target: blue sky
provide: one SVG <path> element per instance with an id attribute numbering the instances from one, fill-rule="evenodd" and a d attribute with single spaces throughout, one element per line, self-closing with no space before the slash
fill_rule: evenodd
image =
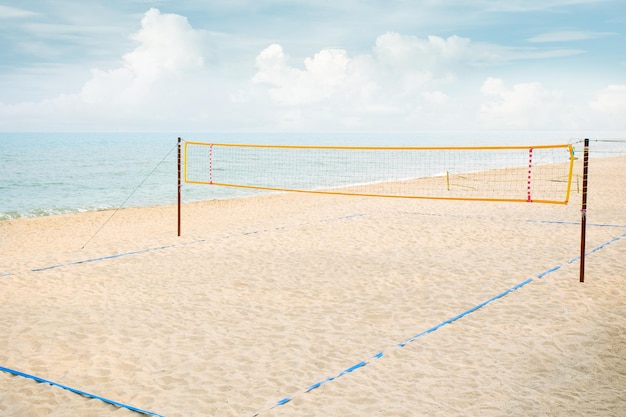
<path id="1" fill-rule="evenodd" d="M 106 1 L 28 0 L 0 2 L 0 130 L 5 131 L 224 131 L 356 131 L 533 130 L 594 131 L 626 131 L 626 3 L 622 0 L 339 0 L 178 0 L 110 0 Z"/>

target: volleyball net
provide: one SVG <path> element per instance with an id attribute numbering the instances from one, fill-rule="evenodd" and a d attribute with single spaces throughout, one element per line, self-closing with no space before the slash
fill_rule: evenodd
<path id="1" fill-rule="evenodd" d="M 184 142 L 184 179 L 186 183 L 273 191 L 380 197 L 453 200 L 465 200 L 567 204 L 570 194 L 574 157 L 572 145 L 464 147 L 400 147 L 286 146 Z"/>

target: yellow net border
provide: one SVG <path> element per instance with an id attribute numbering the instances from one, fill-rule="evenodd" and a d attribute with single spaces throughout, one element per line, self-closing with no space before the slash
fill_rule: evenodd
<path id="1" fill-rule="evenodd" d="M 574 150 L 571 144 L 524 146 L 466 146 L 416 147 L 275 145 L 184 142 L 184 179 L 186 183 L 271 191 L 375 197 L 502 202 L 527 202 L 557 204 L 567 204 L 570 196 L 574 159 Z M 338 172 L 321 172 L 320 165 L 334 165 Z M 317 182 L 322 178 L 327 182 Z"/>

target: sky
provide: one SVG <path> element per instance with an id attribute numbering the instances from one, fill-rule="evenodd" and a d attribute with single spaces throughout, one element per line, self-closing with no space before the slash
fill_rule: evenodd
<path id="1" fill-rule="evenodd" d="M 626 132 L 626 0 L 135 0 L 0 0 L 0 131 L 465 131 L 536 130 L 563 131 Z"/>

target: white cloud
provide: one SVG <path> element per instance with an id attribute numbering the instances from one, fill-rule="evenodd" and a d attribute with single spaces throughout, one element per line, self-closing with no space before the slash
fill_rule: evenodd
<path id="1" fill-rule="evenodd" d="M 597 98 L 590 104 L 590 107 L 595 110 L 600 112 L 612 115 L 619 115 L 622 119 L 626 114 L 626 85 L 611 85 L 598 94 Z"/>
<path id="2" fill-rule="evenodd" d="M 258 72 L 253 79 L 253 83 L 268 84 L 270 95 L 279 102 L 286 104 L 301 104 L 317 102 L 330 97 L 341 87 L 348 75 L 348 66 L 349 60 L 345 51 L 338 49 L 329 49 L 320 51 L 312 58 L 306 58 L 304 62 L 305 70 L 300 70 L 290 66 L 281 46 L 274 44 L 267 48 L 258 55 L 256 60 Z"/>
<path id="3" fill-rule="evenodd" d="M 596 96 L 589 104 L 589 112 L 591 118 L 592 116 L 599 128 L 606 130 L 626 130 L 626 96 L 626 84 L 621 85 L 611 85 L 602 90 Z"/>
<path id="4" fill-rule="evenodd" d="M 470 40 L 454 36 L 447 39 L 434 36 L 424 39 L 392 33 L 387 33 L 377 38 L 371 54 L 351 56 L 343 49 L 325 49 L 304 60 L 302 69 L 292 65 L 280 45 L 273 44 L 258 55 L 256 61 L 258 70 L 252 81 L 261 88 L 266 88 L 270 98 L 280 104 L 298 105 L 334 100 L 342 103 L 350 98 L 358 109 L 383 102 L 391 107 L 404 106 L 403 101 L 419 98 L 424 91 L 428 92 L 434 87 L 451 84 L 456 78 L 452 71 L 458 66 L 471 65 L 475 60 L 470 44 Z"/>
<path id="5" fill-rule="evenodd" d="M 430 104 L 435 105 L 444 105 L 450 102 L 450 97 L 446 94 L 440 91 L 429 91 L 422 93 L 422 95 L 426 101 Z"/>
<path id="6" fill-rule="evenodd" d="M 571 126 L 571 110 L 562 92 L 546 89 L 540 82 L 521 83 L 509 88 L 505 84 L 503 80 L 496 78 L 488 78 L 481 87 L 481 92 L 484 97 L 484 102 L 480 108 L 479 121 L 483 126 L 491 128 L 540 129 L 562 129 L 566 126 Z"/>
<path id="7" fill-rule="evenodd" d="M 475 6 L 480 7 L 487 11 L 496 12 L 509 12 L 514 13 L 539 11 L 548 10 L 578 5 L 594 4 L 606 2 L 606 0 L 509 0 L 505 2 L 498 0 L 479 0 L 471 3 Z"/>
<path id="8" fill-rule="evenodd" d="M 37 16 L 37 13 L 27 10 L 8 6 L 0 5 L 0 19 L 4 19 L 25 18 Z"/>
<path id="9" fill-rule="evenodd" d="M 473 63 L 481 58 L 472 54 L 472 45 L 470 39 L 453 36 L 446 39 L 436 36 L 429 36 L 425 39 L 393 33 L 387 33 L 377 38 L 374 52 L 379 61 L 390 67 L 405 69 L 411 67 L 422 70 L 432 71 L 461 62 Z"/>
<path id="10" fill-rule="evenodd" d="M 568 42 L 601 38 L 614 35 L 613 33 L 605 32 L 577 31 L 558 31 L 556 32 L 550 32 L 541 34 L 528 39 L 529 42 L 537 43 L 558 42 Z"/>
<path id="11" fill-rule="evenodd" d="M 138 47 L 122 57 L 122 66 L 110 70 L 92 69 L 90 78 L 76 94 L 66 94 L 36 103 L 24 103 L 11 106 L 3 105 L 4 112 L 26 119 L 30 117 L 48 114 L 49 119 L 62 119 L 71 124 L 78 120 L 97 129 L 116 123 L 129 124 L 153 119 L 158 124 L 162 119 L 173 120 L 189 111 L 188 106 L 196 104 L 211 83 L 202 83 L 198 80 L 208 78 L 204 66 L 204 56 L 207 42 L 203 32 L 193 29 L 185 17 L 172 14 L 162 14 L 156 9 L 150 9 L 141 20 L 141 29 L 132 36 Z"/>
<path id="12" fill-rule="evenodd" d="M 92 104 L 97 103 L 125 108 L 137 106 L 136 111 L 141 112 L 141 106 L 154 104 L 148 101 L 155 98 L 155 88 L 165 93 L 169 86 L 164 83 L 170 83 L 170 87 L 180 87 L 185 77 L 194 74 L 203 69 L 204 63 L 202 52 L 202 36 L 190 26 L 186 18 L 172 14 L 162 14 L 156 9 L 151 9 L 144 16 L 141 22 L 141 30 L 131 37 L 139 44 L 133 51 L 124 55 L 122 67 L 107 71 L 96 69 L 92 70 L 92 77 L 83 87 L 80 93 L 81 101 Z"/>
<path id="13" fill-rule="evenodd" d="M 378 37 L 370 54 L 351 56 L 343 49 L 325 49 L 304 60 L 304 68 L 292 65 L 281 45 L 273 44 L 258 55 L 256 61 L 258 72 L 251 81 L 267 87 L 270 97 L 277 102 L 292 105 L 318 102 L 331 98 L 348 95 L 380 100 L 385 98 L 376 95 L 384 95 L 390 103 L 422 97 L 422 93 L 454 84 L 465 74 L 474 72 L 478 69 L 524 59 L 532 59 L 566 55 L 579 52 L 553 50 L 545 51 L 509 48 L 483 43 L 474 43 L 470 39 L 457 36 L 445 38 L 434 36 L 423 38 L 390 32 Z"/>
<path id="14" fill-rule="evenodd" d="M 370 53 L 352 56 L 344 49 L 323 50 L 305 60 L 302 67 L 293 65 L 281 46 L 274 43 L 257 56 L 257 72 L 252 80 L 260 94 L 266 93 L 265 116 L 271 118 L 270 106 L 274 104 L 277 125 L 285 118 L 285 106 L 300 106 L 301 113 L 289 110 L 289 119 L 295 126 L 299 114 L 301 122 L 338 128 L 359 125 L 367 129 L 376 123 L 412 129 L 450 127 L 450 119 L 456 122 L 458 127 L 474 124 L 471 120 L 476 111 L 471 99 L 481 101 L 479 84 L 470 86 L 473 75 L 487 67 L 522 59 L 534 58 L 543 52 L 514 49 L 483 43 L 474 43 L 469 39 L 456 36 L 445 38 L 434 36 L 422 38 L 389 32 L 378 37 Z M 483 126 L 534 128 L 555 127 L 555 119 L 568 119 L 560 114 L 564 94 L 556 91 L 548 91 L 538 83 L 519 84 L 507 91 L 502 82 L 491 78 L 482 87 L 482 94 L 488 97 L 478 116 L 478 123 Z"/>
<path id="15" fill-rule="evenodd" d="M 156 9 L 150 9 L 145 15 L 141 22 L 142 29 L 132 37 L 140 46 L 124 57 L 125 63 L 138 74 L 145 74 L 147 68 L 151 68 L 150 71 L 162 71 L 179 73 L 188 69 L 197 69 L 203 66 L 202 48 L 201 44 L 202 38 L 199 31 L 193 29 L 185 17 L 173 14 L 162 14 Z"/>

